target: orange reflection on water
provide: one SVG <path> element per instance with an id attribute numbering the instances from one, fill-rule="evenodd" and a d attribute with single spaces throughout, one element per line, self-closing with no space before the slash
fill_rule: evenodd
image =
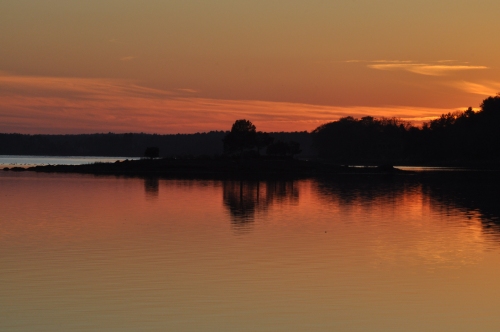
<path id="1" fill-rule="evenodd" d="M 359 183 L 353 187 L 352 183 L 341 181 L 333 184 L 319 184 L 317 189 L 322 200 L 333 207 L 343 219 L 366 229 L 366 233 L 356 234 L 356 241 L 366 241 L 365 246 L 370 248 L 373 254 L 373 264 L 404 264 L 426 265 L 432 269 L 438 266 L 458 267 L 462 265 L 475 263 L 482 258 L 482 253 L 488 249 L 489 245 L 480 216 L 471 214 L 467 217 L 454 207 L 444 206 L 425 193 L 421 184 L 391 182 Z M 345 231 L 344 228 L 337 227 L 336 232 Z"/>
<path id="2" fill-rule="evenodd" d="M 443 203 L 443 199 L 418 182 L 368 179 L 277 181 L 214 181 L 125 178 L 3 172 L 0 177 L 2 219 L 0 223 L 0 261 L 3 271 L 0 275 L 0 311 L 6 319 L 0 322 L 0 329 L 19 331 L 41 326 L 47 331 L 111 329 L 128 330 L 146 329 L 228 331 L 241 329 L 245 331 L 272 329 L 277 326 L 288 331 L 342 330 L 346 325 L 361 330 L 393 330 L 403 325 L 405 331 L 419 331 L 432 326 L 444 331 L 476 326 L 478 311 L 490 326 L 500 326 L 495 310 L 499 303 L 496 277 L 500 260 L 498 245 L 484 230 L 483 214 L 466 213 L 459 207 Z M 395 322 L 391 317 L 398 317 L 405 324 Z"/>

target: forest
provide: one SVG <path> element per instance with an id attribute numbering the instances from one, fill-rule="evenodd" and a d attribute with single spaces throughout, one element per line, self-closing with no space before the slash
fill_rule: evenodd
<path id="1" fill-rule="evenodd" d="M 479 110 L 475 112 L 470 106 L 467 110 L 445 114 L 418 127 L 396 118 L 375 118 L 367 116 L 359 119 L 351 117 L 345 117 L 333 122 L 327 123 L 317 128 L 312 132 L 313 144 L 319 156 L 339 163 L 362 164 L 439 165 L 465 165 L 469 166 L 491 164 L 500 165 L 500 94 L 495 96 L 484 99 Z"/>
<path id="2" fill-rule="evenodd" d="M 207 133 L 164 135 L 137 133 L 114 134 L 48 135 L 0 134 L 0 154 L 5 155 L 107 156 L 144 157 L 146 151 L 158 151 L 158 157 L 182 157 L 187 158 L 203 156 L 207 157 L 256 158 L 265 157 L 294 158 L 317 158 L 338 164 L 379 165 L 431 165 L 470 166 L 493 165 L 500 166 L 500 94 L 483 100 L 478 111 L 474 111 L 470 106 L 468 110 L 445 114 L 418 127 L 397 118 L 376 118 L 369 116 L 358 118 L 349 116 L 322 125 L 311 132 L 296 132 L 264 133 L 256 130 L 255 126 L 248 120 L 236 120 L 230 131 L 212 131 Z"/>
<path id="3" fill-rule="evenodd" d="M 35 155 L 58 156 L 109 156 L 132 157 L 143 157 L 148 147 L 158 147 L 160 157 L 183 157 L 216 156 L 224 154 L 223 139 L 230 131 L 213 131 L 206 133 L 164 135 L 140 133 L 129 133 L 119 134 L 113 133 L 69 135 L 37 135 L 15 134 L 0 134 L 0 155 Z M 278 141 L 298 141 L 302 147 L 302 155 L 313 155 L 314 153 L 311 148 L 311 135 L 306 132 L 277 132 L 268 134 Z"/>

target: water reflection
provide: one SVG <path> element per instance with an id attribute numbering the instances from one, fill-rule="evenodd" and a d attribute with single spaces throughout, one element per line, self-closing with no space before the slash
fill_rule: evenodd
<path id="1" fill-rule="evenodd" d="M 297 185 L 292 181 L 268 181 L 264 182 L 254 181 L 225 181 L 223 184 L 223 198 L 224 206 L 229 210 L 232 224 L 235 228 L 242 229 L 248 229 L 249 225 L 254 221 L 256 213 L 265 212 L 274 204 L 298 204 L 299 196 L 299 190 Z"/>
<path id="2" fill-rule="evenodd" d="M 157 177 L 148 177 L 144 178 L 144 187 L 146 195 L 146 197 L 153 198 L 157 198 L 159 194 L 159 178 Z"/>
<path id="3" fill-rule="evenodd" d="M 410 191 L 414 191 L 419 186 L 419 182 L 403 181 L 392 178 L 368 177 L 348 178 L 324 179 L 318 181 L 318 193 L 324 198 L 331 198 L 337 200 L 342 204 L 348 206 L 356 202 L 360 202 L 364 204 L 369 204 L 378 200 L 385 200 L 400 196 L 405 192 Z"/>
<path id="4" fill-rule="evenodd" d="M 386 209 L 408 207 L 412 204 L 430 204 L 434 208 L 446 214 L 446 210 L 452 209 L 461 211 L 466 219 L 477 219 L 481 221 L 483 232 L 497 236 L 500 241 L 500 206 L 497 193 L 500 183 L 500 175 L 494 172 L 489 173 L 469 172 L 449 172 L 438 174 L 428 174 L 423 176 L 407 177 L 390 177 L 386 178 L 370 177 L 331 179 L 325 179 L 317 181 L 317 191 L 321 198 L 339 203 L 340 209 L 351 209 L 357 206 L 364 208 L 383 205 Z"/>
<path id="5" fill-rule="evenodd" d="M 441 177 L 438 181 L 435 179 L 423 181 L 422 189 L 424 194 L 430 197 L 436 206 L 443 208 L 453 208 L 461 210 L 469 219 L 476 217 L 480 220 L 485 233 L 496 236 L 500 241 L 500 205 L 498 202 L 499 175 L 495 173 L 482 173 L 475 175 L 464 173 L 462 177 L 450 176 Z"/>
<path id="6" fill-rule="evenodd" d="M 462 177 L 368 177 L 290 181 L 212 181 L 101 177 L 86 175 L 1 172 L 0 177 L 0 261 L 3 271 L 0 275 L 0 331 L 36 331 L 157 330 L 159 326 L 168 331 L 258 331 L 282 329 L 288 331 L 342 331 L 349 327 L 356 331 L 496 330 L 500 329 L 498 271 L 500 264 L 500 241 L 487 232 L 500 233 L 494 222 L 500 213 L 495 200 L 498 182 L 491 179 L 468 180 Z M 243 237 L 238 231 L 253 230 Z"/>

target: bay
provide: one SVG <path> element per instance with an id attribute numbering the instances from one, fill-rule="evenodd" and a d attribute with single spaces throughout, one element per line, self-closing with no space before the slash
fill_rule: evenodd
<path id="1" fill-rule="evenodd" d="M 362 176 L 292 181 L 230 181 L 111 177 L 86 175 L 1 172 L 0 177 L 0 331 L 373 331 L 399 330 L 404 331 L 497 331 L 500 327 L 500 319 L 496 310 L 500 303 L 500 286 L 497 281 L 500 272 L 499 213 L 495 195 L 498 182 L 490 174 L 474 177 L 447 172 L 435 177 L 396 177 Z"/>

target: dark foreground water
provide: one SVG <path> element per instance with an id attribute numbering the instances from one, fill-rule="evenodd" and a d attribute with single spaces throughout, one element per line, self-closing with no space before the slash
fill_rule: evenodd
<path id="1" fill-rule="evenodd" d="M 0 331 L 500 331 L 500 237 L 497 181 L 483 175 L 479 179 L 451 175 L 432 178 L 354 176 L 342 179 L 287 181 L 209 181 L 98 177 L 91 176 L 1 172 L 0 180 Z"/>

